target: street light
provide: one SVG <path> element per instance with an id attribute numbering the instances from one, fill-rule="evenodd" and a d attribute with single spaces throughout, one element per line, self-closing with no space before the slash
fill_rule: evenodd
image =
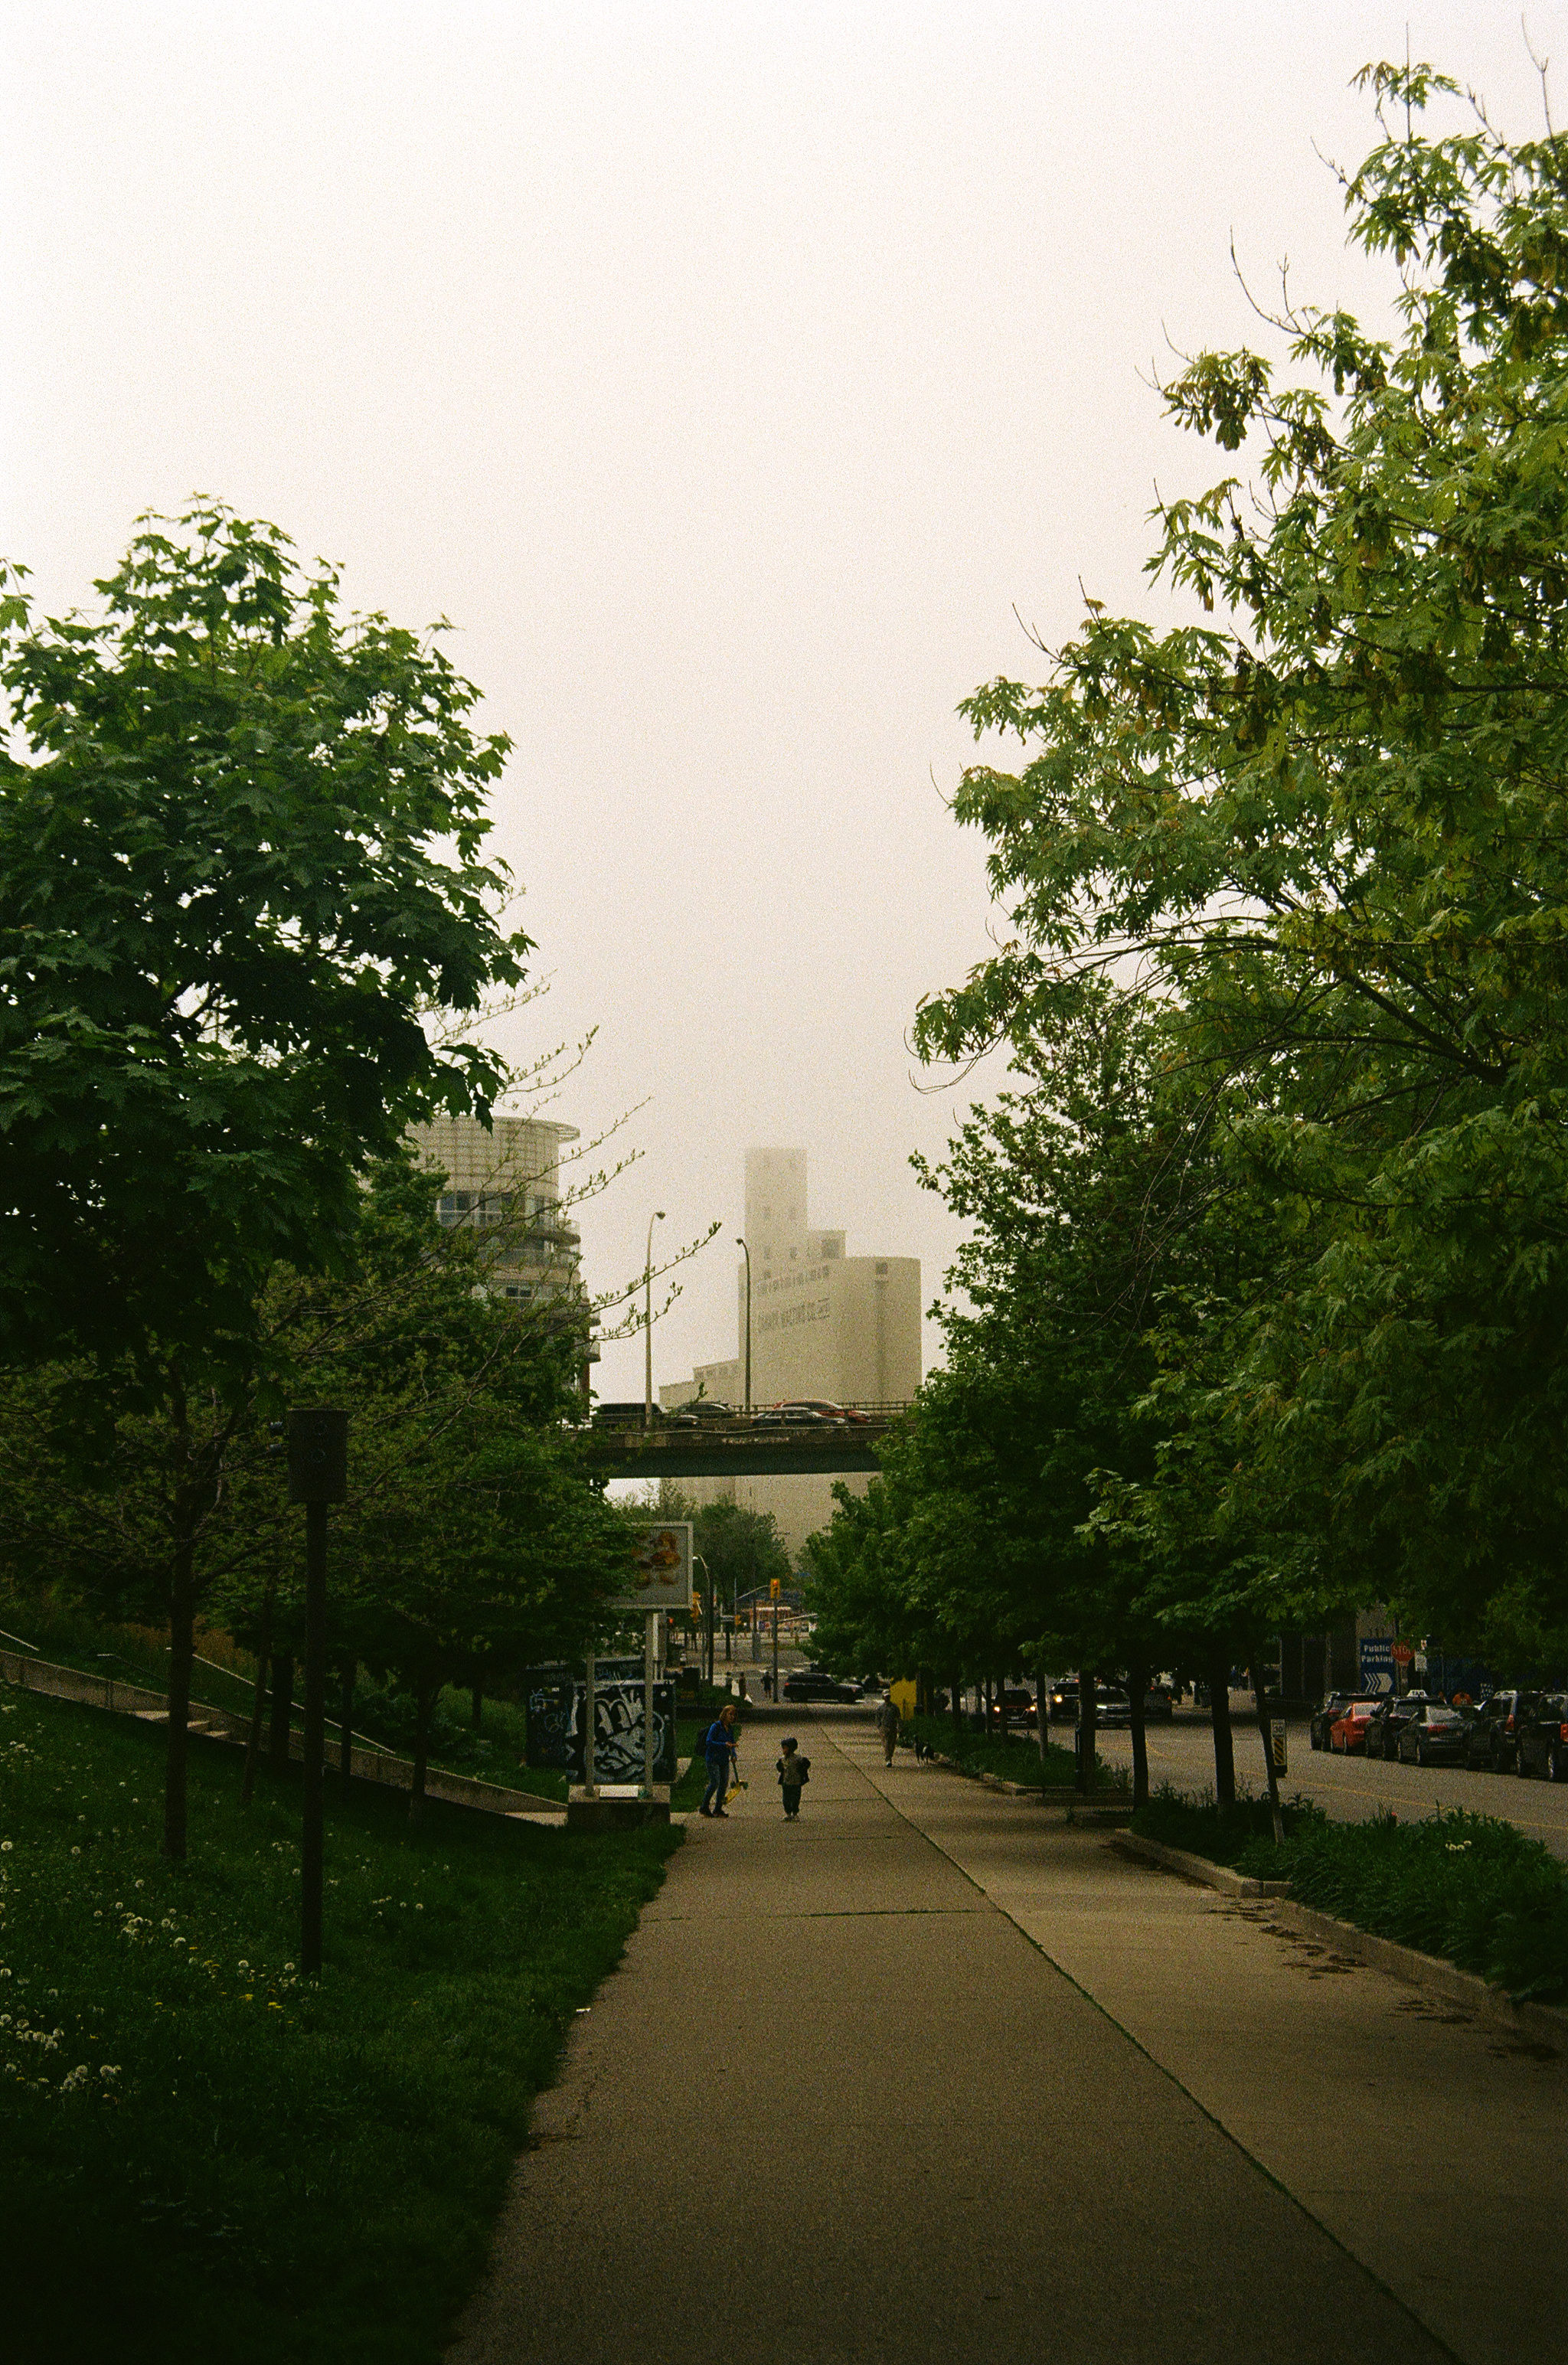
<path id="1" fill-rule="evenodd" d="M 752 1380 L 751 1359 L 752 1335 L 751 1303 L 751 1268 L 749 1248 L 745 1239 L 738 1237 L 736 1244 L 742 1247 L 745 1261 L 745 1411 L 749 1417 L 752 1407 Z"/>
<path id="2" fill-rule="evenodd" d="M 645 1361 L 644 1430 L 652 1429 L 653 1378 L 651 1325 L 651 1240 L 654 1223 L 665 1219 L 665 1211 L 655 1211 L 648 1223 L 645 1259 Z"/>

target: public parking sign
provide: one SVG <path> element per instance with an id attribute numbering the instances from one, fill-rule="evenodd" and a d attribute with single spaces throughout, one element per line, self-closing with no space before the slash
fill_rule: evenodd
<path id="1" fill-rule="evenodd" d="M 1361 1637 L 1358 1645 L 1361 1689 L 1369 1694 L 1390 1692 L 1394 1687 L 1394 1645 L 1392 1638 L 1386 1635 L 1378 1637 Z"/>

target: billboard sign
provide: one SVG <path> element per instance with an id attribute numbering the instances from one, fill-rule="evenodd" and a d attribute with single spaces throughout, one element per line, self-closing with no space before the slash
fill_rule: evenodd
<path id="1" fill-rule="evenodd" d="M 607 1606 L 615 1615 L 642 1614 L 653 1611 L 671 1611 L 684 1615 L 692 1591 L 692 1522 L 675 1520 L 648 1523 L 634 1530 L 636 1561 L 630 1591 Z"/>

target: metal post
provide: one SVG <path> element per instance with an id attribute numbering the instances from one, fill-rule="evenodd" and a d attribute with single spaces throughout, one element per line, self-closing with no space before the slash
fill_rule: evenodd
<path id="1" fill-rule="evenodd" d="M 772 1690 L 774 1705 L 778 1705 L 779 1698 L 778 1661 L 778 1607 L 775 1601 L 772 1610 Z"/>
<path id="2" fill-rule="evenodd" d="M 745 1261 L 745 1410 L 748 1417 L 752 1409 L 752 1285 L 751 1264 L 748 1244 L 743 1237 L 737 1239 L 737 1244 L 742 1247 Z"/>
<path id="3" fill-rule="evenodd" d="M 301 1860 L 301 1970 L 305 1977 L 319 1977 L 321 1968 L 323 1877 L 323 1780 L 325 1704 L 326 1575 L 328 1506 L 324 1500 L 307 1505 L 304 1743 Z"/>
<path id="4" fill-rule="evenodd" d="M 645 1618 L 644 1661 L 644 1792 L 650 1799 L 653 1794 L 655 1769 L 654 1700 L 656 1611 L 649 1611 Z"/>
<path id="5" fill-rule="evenodd" d="M 645 1383 L 644 1430 L 651 1429 L 653 1423 L 653 1394 L 651 1311 L 651 1239 L 654 1222 L 665 1219 L 665 1211 L 655 1211 L 649 1220 L 647 1230 L 644 1275 L 645 1288 L 644 1327 L 645 1332 Z"/>
<path id="6" fill-rule="evenodd" d="M 586 1656 L 584 1751 L 584 1776 L 585 1796 L 595 1799 L 598 1794 L 596 1777 L 596 1678 L 595 1653 L 590 1646 Z"/>
<path id="7" fill-rule="evenodd" d="M 305 1717 L 303 1760 L 301 1866 L 301 1970 L 308 1978 L 320 1975 L 322 1954 L 323 1839 L 326 1608 L 326 1559 L 329 1504 L 347 1499 L 348 1414 L 341 1409 L 292 1409 L 287 1423 L 288 1484 L 290 1501 L 305 1505 L 307 1516 Z"/>

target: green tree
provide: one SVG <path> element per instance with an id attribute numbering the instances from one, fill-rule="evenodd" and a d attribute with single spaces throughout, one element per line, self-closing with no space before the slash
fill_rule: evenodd
<path id="1" fill-rule="evenodd" d="M 1394 267 L 1397 332 L 1378 339 L 1345 312 L 1286 303 L 1273 320 L 1292 381 L 1261 352 L 1200 353 L 1165 390 L 1176 423 L 1257 463 L 1258 498 L 1231 472 L 1196 496 L 1163 501 L 1152 569 L 1213 619 L 1161 631 L 1094 607 L 1040 689 L 997 680 L 966 704 L 977 732 L 1015 733 L 1028 756 L 1017 773 L 982 763 L 965 776 L 957 810 L 991 840 L 991 883 L 1014 917 L 1013 940 L 920 1017 L 922 1046 L 950 1056 L 1003 1037 L 1048 1041 L 1092 972 L 1137 973 L 1224 1155 L 1275 1225 L 1311 1247 L 1231 1329 L 1229 1370 L 1200 1376 L 1232 1392 L 1226 1415 L 1254 1484 L 1251 1524 L 1343 1562 L 1360 1540 L 1422 1623 L 1476 1632 L 1506 1594 L 1540 1631 L 1568 1623 L 1568 1494 L 1560 1446 L 1567 1384 L 1568 855 L 1562 755 L 1568 714 L 1568 473 L 1562 459 L 1568 382 L 1568 147 L 1559 136 L 1510 143 L 1476 111 L 1450 134 L 1428 134 L 1426 114 L 1460 95 L 1427 67 L 1383 66 L 1362 77 L 1393 122 L 1345 189 L 1352 239 Z"/>
<path id="2" fill-rule="evenodd" d="M 51 1363 L 77 1375 L 70 1432 L 78 1448 L 102 1438 L 101 1405 L 157 1416 L 166 1443 L 168 1518 L 162 1582 L 173 1637 L 165 1848 L 185 1848 L 185 1750 L 198 1532 L 217 1500 L 222 1459 L 257 1395 L 285 1382 L 262 1306 L 267 1277 L 280 1261 L 300 1274 L 347 1269 L 362 1175 L 413 1119 L 439 1108 L 487 1110 L 503 1075 L 495 1057 L 423 1016 L 473 1010 L 487 987 L 517 981 L 527 941 L 498 925 L 506 874 L 481 854 L 508 742 L 472 730 L 476 693 L 431 644 L 377 616 L 343 616 L 333 572 L 301 573 L 282 533 L 204 503 L 178 521 L 144 520 L 122 567 L 101 583 L 102 617 L 34 623 L 13 567 L 0 578 L 0 675 L 10 700 L 11 739 L 0 761 L 0 1352 L 10 1364 Z"/>

